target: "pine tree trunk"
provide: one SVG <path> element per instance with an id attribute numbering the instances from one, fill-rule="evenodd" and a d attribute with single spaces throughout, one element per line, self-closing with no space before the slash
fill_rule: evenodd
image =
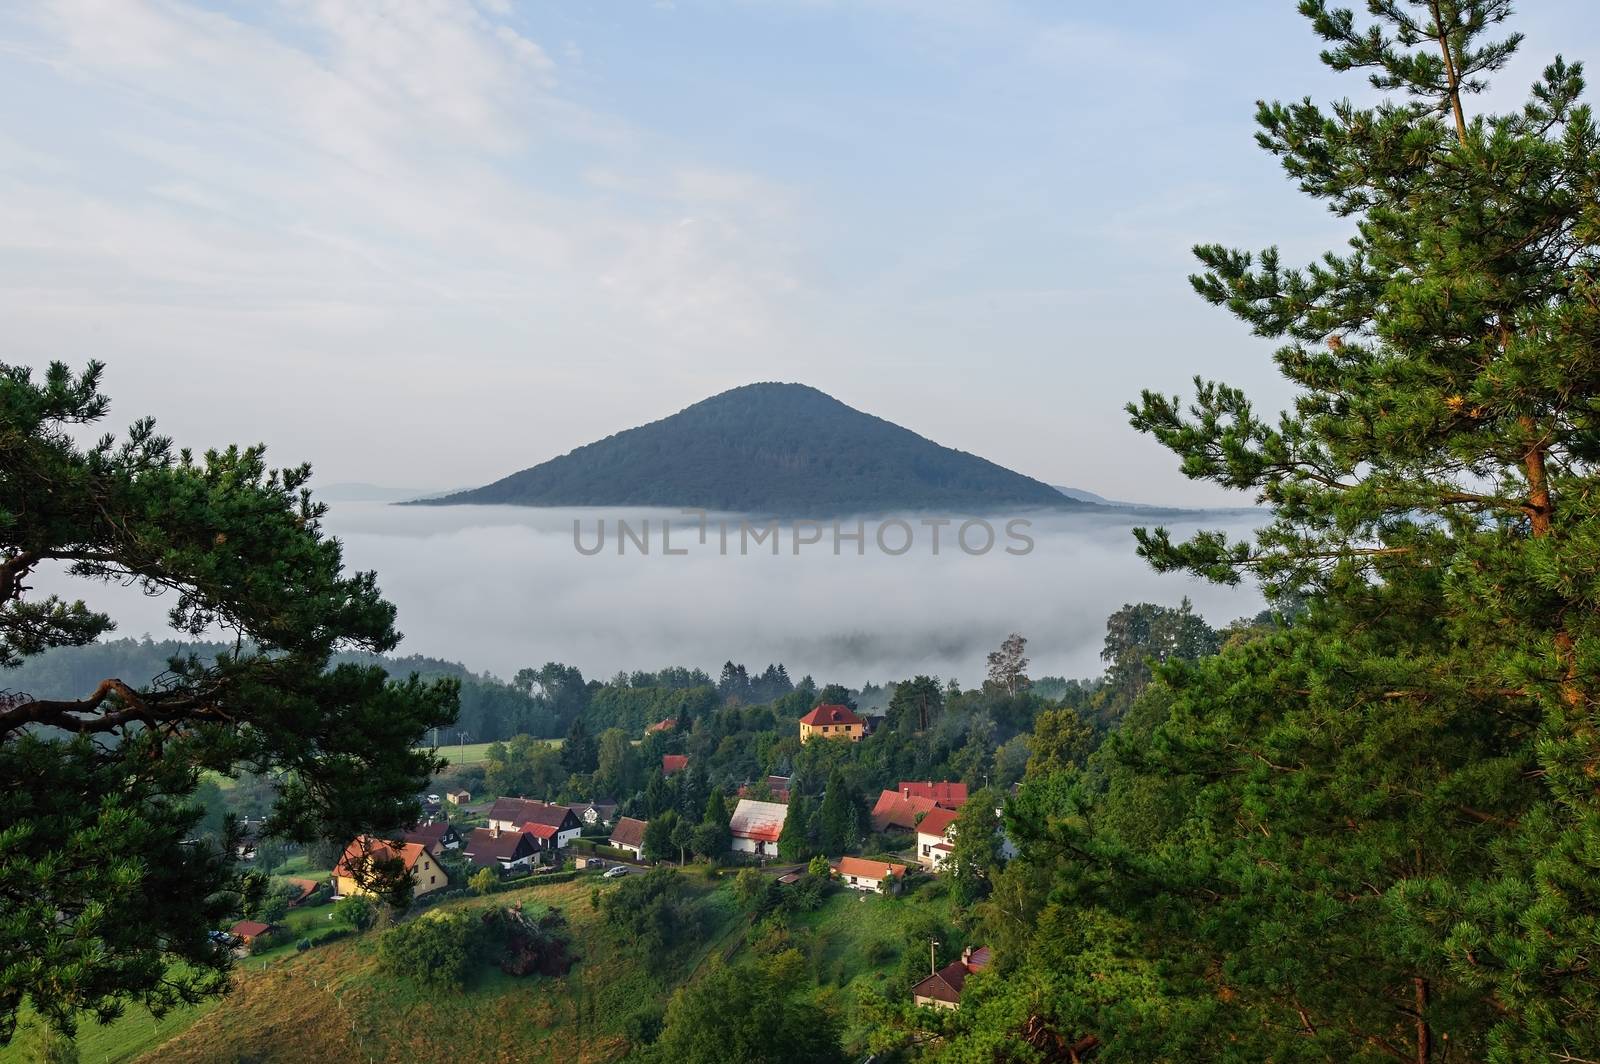
<path id="1" fill-rule="evenodd" d="M 1427 1022 L 1425 1013 L 1427 1004 L 1428 988 L 1426 980 L 1416 976 L 1413 980 L 1414 1004 L 1416 1012 L 1415 1027 L 1416 1049 L 1415 1058 L 1416 1064 L 1429 1064 L 1431 1057 L 1431 1031 Z"/>

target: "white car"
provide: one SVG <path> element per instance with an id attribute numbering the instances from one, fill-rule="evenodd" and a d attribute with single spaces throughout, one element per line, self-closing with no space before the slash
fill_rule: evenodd
<path id="1" fill-rule="evenodd" d="M 630 867 L 623 865 L 618 865 L 608 869 L 602 874 L 602 878 L 612 879 L 621 877 L 630 873 Z"/>

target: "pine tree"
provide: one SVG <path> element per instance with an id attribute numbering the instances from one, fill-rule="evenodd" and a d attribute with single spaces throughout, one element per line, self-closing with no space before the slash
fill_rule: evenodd
<path id="1" fill-rule="evenodd" d="M 149 420 L 136 421 L 126 436 L 79 446 L 80 431 L 108 413 L 97 363 L 78 375 L 56 362 L 38 379 L 27 369 L 0 364 L 0 670 L 51 648 L 88 645 L 113 628 L 109 617 L 83 603 L 34 593 L 31 578 L 43 564 L 93 582 L 116 580 L 170 596 L 172 625 L 190 635 L 225 626 L 238 643 L 209 661 L 192 654 L 173 660 L 162 679 L 108 676 L 70 698 L 0 691 L 0 938 L 0 1044 L 10 1039 L 23 998 L 49 1024 L 69 1033 L 83 1012 L 109 1018 L 135 1000 L 157 1013 L 222 991 L 230 960 L 208 933 L 258 900 L 261 884 L 235 867 L 233 845 L 195 840 L 203 808 L 193 799 L 203 771 L 270 773 L 277 782 L 267 834 L 287 841 L 344 843 L 365 831 L 395 831 L 419 815 L 415 796 L 443 763 L 418 749 L 431 729 L 454 721 L 460 687 L 454 680 L 390 682 L 381 665 L 332 664 L 336 649 L 384 653 L 398 644 L 394 607 L 381 597 L 374 573 L 345 573 L 340 545 L 321 531 L 325 508 L 309 492 L 310 467 L 270 470 L 261 447 L 194 453 L 174 449 Z M 410 878 L 385 864 L 369 885 L 396 898 L 409 894 Z"/>
<path id="2" fill-rule="evenodd" d="M 796 792 L 791 798 L 778 842 L 778 854 L 780 859 L 786 862 L 804 861 L 812 855 L 813 849 L 807 832 L 813 811 L 811 801 L 803 794 Z"/>
<path id="3" fill-rule="evenodd" d="M 1001 876 L 991 927 L 1023 952 L 1014 984 L 962 1011 L 967 1053 L 1001 1055 L 1019 1043 L 1018 1009 L 1067 1042 L 1092 1037 L 1121 1059 L 1574 1060 L 1600 1057 L 1600 987 L 1587 962 L 1600 916 L 1600 799 L 1595 707 L 1600 698 L 1600 422 L 1600 148 L 1577 64 L 1551 62 L 1520 112 L 1473 115 L 1469 102 L 1520 41 L 1490 38 L 1510 11 L 1504 0 L 1374 0 L 1371 22 L 1303 0 L 1333 70 L 1364 71 L 1389 98 L 1377 107 L 1262 104 L 1258 139 L 1306 193 L 1356 224 L 1348 250 L 1295 270 L 1278 256 L 1202 245 L 1196 291 L 1282 344 L 1276 364 L 1298 392 L 1292 412 L 1264 419 L 1237 388 L 1199 380 L 1192 404 L 1146 392 L 1132 422 L 1180 455 L 1186 475 L 1253 492 L 1273 510 L 1272 522 L 1247 542 L 1206 531 L 1179 543 L 1164 530 L 1140 530 L 1139 549 L 1159 570 L 1187 570 L 1223 583 L 1258 576 L 1281 601 L 1305 599 L 1303 615 L 1239 635 L 1215 657 L 1166 666 L 1086 773 L 1029 778 L 1014 818 L 1026 857 Z"/>
<path id="4" fill-rule="evenodd" d="M 855 843 L 857 818 L 851 800 L 851 796 L 839 769 L 835 768 L 830 774 L 822 803 L 819 845 L 823 853 L 829 856 L 837 856 L 847 851 Z"/>

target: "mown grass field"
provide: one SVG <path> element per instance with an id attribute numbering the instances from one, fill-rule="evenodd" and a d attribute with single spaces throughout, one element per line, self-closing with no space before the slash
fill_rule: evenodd
<path id="1" fill-rule="evenodd" d="M 486 759 L 486 752 L 493 742 L 468 743 L 464 744 L 443 742 L 437 749 L 438 756 L 454 764 L 470 764 L 482 762 Z M 558 738 L 542 740 L 552 746 L 559 748 L 564 740 Z"/>

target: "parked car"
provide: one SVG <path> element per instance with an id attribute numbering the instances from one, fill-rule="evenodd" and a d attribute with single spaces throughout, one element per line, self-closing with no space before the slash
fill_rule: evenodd
<path id="1" fill-rule="evenodd" d="M 618 865 L 606 870 L 601 876 L 608 879 L 617 878 L 627 875 L 630 871 L 629 867 L 622 865 Z"/>

